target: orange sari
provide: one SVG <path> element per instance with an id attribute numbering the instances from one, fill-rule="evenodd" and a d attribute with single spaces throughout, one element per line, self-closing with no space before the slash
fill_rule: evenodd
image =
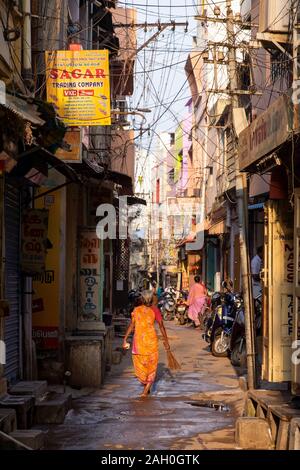
<path id="1" fill-rule="evenodd" d="M 157 316 L 152 308 L 144 306 L 140 306 L 135 308 L 132 314 L 132 321 L 134 325 L 134 333 L 132 353 L 132 357 L 135 373 L 140 382 L 143 384 L 153 383 L 155 379 L 158 362 L 158 340 L 154 325 Z"/>

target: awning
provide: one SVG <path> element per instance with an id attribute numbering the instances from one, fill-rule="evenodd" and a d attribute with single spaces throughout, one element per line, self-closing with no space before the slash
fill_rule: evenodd
<path id="1" fill-rule="evenodd" d="M 128 196 L 127 199 L 127 204 L 130 205 L 145 205 L 146 207 L 147 203 L 145 199 L 139 198 L 135 196 Z"/>
<path id="2" fill-rule="evenodd" d="M 87 158 L 83 157 L 82 163 L 77 163 L 71 166 L 73 170 L 78 174 L 82 175 L 88 178 L 92 178 L 103 181 L 108 180 L 113 182 L 121 186 L 132 189 L 132 178 L 125 174 L 114 171 L 108 170 L 101 166 L 93 162 L 88 160 Z"/>
<path id="3" fill-rule="evenodd" d="M 35 168 L 37 171 L 47 175 L 48 166 L 55 169 L 59 172 L 69 180 L 76 182 L 80 182 L 78 176 L 71 167 L 56 157 L 50 152 L 46 149 L 42 147 L 35 147 L 27 151 L 20 155 L 17 160 L 17 164 L 15 168 L 11 171 L 10 176 L 17 178 L 23 178 L 29 173 L 32 168 Z"/>
<path id="4" fill-rule="evenodd" d="M 225 233 L 226 231 L 226 222 L 223 218 L 222 220 L 215 223 L 210 226 L 208 230 L 208 235 L 220 235 Z"/>
<path id="5" fill-rule="evenodd" d="M 0 105 L 1 106 L 7 109 L 13 113 L 18 117 L 25 121 L 28 121 L 35 125 L 39 126 L 43 126 L 46 122 L 40 118 L 40 114 L 38 113 L 38 109 L 37 105 L 31 104 L 26 101 L 27 100 L 12 95 L 6 94 L 4 102 L 1 102 Z"/>
<path id="6" fill-rule="evenodd" d="M 176 248 L 178 248 L 186 244 L 187 243 L 191 243 L 195 241 L 196 239 L 196 233 L 192 232 L 194 233 L 191 233 L 180 241 L 180 242 L 176 244 Z"/>
<path id="7" fill-rule="evenodd" d="M 147 202 L 143 199 L 133 196 L 124 195 L 124 197 L 127 197 L 127 204 L 128 206 L 139 205 L 147 205 Z M 114 202 L 117 206 L 119 203 L 119 198 L 114 198 Z"/>
<path id="8" fill-rule="evenodd" d="M 256 210 L 263 209 L 264 207 L 264 203 L 258 203 L 256 204 L 248 205 L 248 210 Z"/>

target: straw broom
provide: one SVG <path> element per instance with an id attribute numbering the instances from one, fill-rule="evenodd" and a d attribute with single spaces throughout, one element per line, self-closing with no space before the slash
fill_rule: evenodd
<path id="1" fill-rule="evenodd" d="M 176 359 L 174 355 L 169 348 L 168 350 L 165 344 L 165 347 L 167 355 L 168 364 L 168 368 L 172 370 L 177 370 L 181 369 L 181 366 Z"/>

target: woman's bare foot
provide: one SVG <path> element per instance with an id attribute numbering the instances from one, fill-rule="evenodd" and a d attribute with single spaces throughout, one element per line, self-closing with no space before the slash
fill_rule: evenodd
<path id="1" fill-rule="evenodd" d="M 147 397 L 150 392 L 151 386 L 151 384 L 146 384 L 144 387 L 143 393 L 142 393 L 141 397 Z"/>

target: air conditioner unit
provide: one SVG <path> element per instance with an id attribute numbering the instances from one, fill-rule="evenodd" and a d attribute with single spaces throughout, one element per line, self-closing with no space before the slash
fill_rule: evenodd
<path id="1" fill-rule="evenodd" d="M 281 0 L 260 0 L 259 19 L 259 32 L 261 33 L 265 32 L 280 33 L 284 33 L 288 32 L 290 21 L 292 1 L 288 0 L 284 2 Z"/>

